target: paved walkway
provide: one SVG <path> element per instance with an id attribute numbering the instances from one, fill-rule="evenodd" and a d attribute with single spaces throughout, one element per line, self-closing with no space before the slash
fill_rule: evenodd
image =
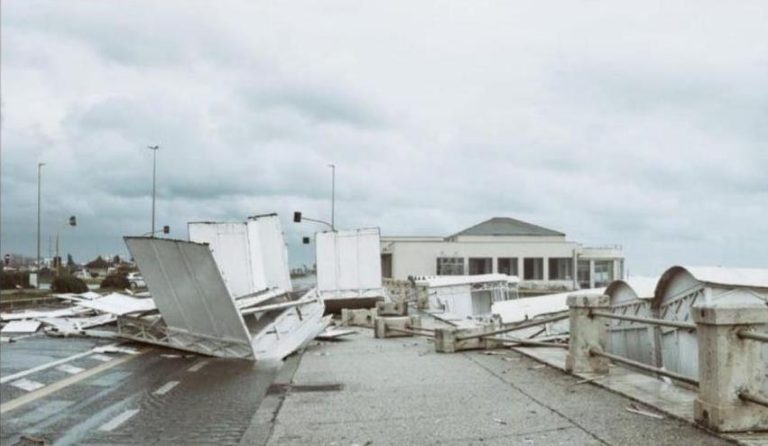
<path id="1" fill-rule="evenodd" d="M 625 408 L 633 406 L 654 412 L 625 398 L 538 363 L 515 352 L 501 349 L 490 355 L 479 352 L 439 355 L 425 338 L 373 339 L 370 330 L 360 329 L 360 334 L 332 343 L 318 343 L 288 364 L 262 405 L 241 444 L 298 445 L 316 444 L 333 445 L 473 444 L 492 445 L 597 445 L 601 444 L 620 445 L 654 444 L 659 445 L 719 445 L 728 443 L 688 424 L 666 416 L 658 419 L 629 412 Z"/>

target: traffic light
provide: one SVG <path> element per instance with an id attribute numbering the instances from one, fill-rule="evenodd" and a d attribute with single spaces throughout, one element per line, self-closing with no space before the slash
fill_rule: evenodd
<path id="1" fill-rule="evenodd" d="M 298 212 L 294 212 L 294 214 L 293 221 L 296 223 L 300 223 L 302 219 L 302 213 L 297 211 Z"/>
<path id="2" fill-rule="evenodd" d="M 77 225 L 76 216 L 70 216 L 69 219 L 69 225 L 73 227 L 74 227 Z"/>
<path id="3" fill-rule="evenodd" d="M 302 239 L 302 243 L 305 244 L 310 244 L 310 237 L 303 237 Z"/>
<path id="4" fill-rule="evenodd" d="M 170 229 L 169 225 L 164 225 L 163 228 L 163 233 L 165 234 L 169 234 L 170 230 Z"/>

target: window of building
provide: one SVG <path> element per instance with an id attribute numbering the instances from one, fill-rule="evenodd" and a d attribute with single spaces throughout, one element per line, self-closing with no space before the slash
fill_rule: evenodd
<path id="1" fill-rule="evenodd" d="M 577 268 L 578 268 L 577 278 L 581 289 L 586 289 L 590 288 L 590 273 L 589 260 L 579 260 Z"/>
<path id="2" fill-rule="evenodd" d="M 518 276 L 518 258 L 514 257 L 515 258 L 498 258 L 497 262 L 498 262 L 497 269 L 498 273 L 505 274 L 512 276 Z"/>
<path id="3" fill-rule="evenodd" d="M 599 288 L 604 287 L 614 280 L 613 269 L 613 260 L 600 260 L 594 262 L 594 287 Z"/>
<path id="4" fill-rule="evenodd" d="M 524 280 L 543 280 L 543 258 L 525 258 L 523 267 Z"/>
<path id="5" fill-rule="evenodd" d="M 464 275 L 464 258 L 460 257 L 437 257 L 437 275 Z"/>
<path id="6" fill-rule="evenodd" d="M 573 260 L 570 258 L 548 258 L 549 270 L 549 280 L 572 280 L 572 268 Z"/>
<path id="7" fill-rule="evenodd" d="M 492 258 L 469 258 L 469 275 L 473 275 L 488 274 L 492 273 Z"/>

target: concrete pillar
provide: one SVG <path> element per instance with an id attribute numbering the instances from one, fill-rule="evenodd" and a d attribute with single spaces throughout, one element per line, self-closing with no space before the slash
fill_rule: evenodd
<path id="1" fill-rule="evenodd" d="M 452 353 L 458 351 L 484 349 L 493 349 L 503 347 L 503 343 L 494 339 L 476 338 L 464 340 L 457 339 L 466 336 L 474 335 L 491 332 L 498 328 L 494 323 L 484 323 L 475 327 L 469 328 L 464 328 L 448 327 L 435 329 L 435 351 L 441 353 Z"/>
<path id="2" fill-rule="evenodd" d="M 597 373 L 608 373 L 609 367 L 609 360 L 603 357 L 591 356 L 589 352 L 593 348 L 605 352 L 608 338 L 607 322 L 605 318 L 590 317 L 590 311 L 594 309 L 606 310 L 609 306 L 609 297 L 605 295 L 595 294 L 593 295 L 572 295 L 567 297 L 567 303 L 570 309 L 570 331 L 569 350 L 566 360 L 566 371 L 573 373 L 582 373 L 586 372 Z"/>
<path id="3" fill-rule="evenodd" d="M 543 258 L 542 271 L 542 279 L 546 281 L 550 281 L 549 264 L 549 258 L 545 257 Z"/>
<path id="4" fill-rule="evenodd" d="M 696 323 L 699 352 L 699 392 L 694 404 L 694 419 L 700 424 L 718 432 L 735 432 L 768 429 L 768 408 L 757 404 L 743 401 L 737 396 L 743 391 L 758 395 L 765 378 L 765 366 L 761 352 L 764 344 L 759 341 L 741 338 L 736 334 L 741 330 L 765 331 L 764 327 L 757 327 L 768 323 L 768 306 L 749 291 L 738 290 L 728 293 L 727 297 L 693 306 L 691 314 Z"/>
<path id="5" fill-rule="evenodd" d="M 519 256 L 515 259 L 517 259 L 517 276 L 522 282 L 524 276 L 523 271 L 524 261 L 522 256 Z"/>
<path id="6" fill-rule="evenodd" d="M 413 334 L 392 330 L 392 328 L 403 330 L 409 330 L 421 328 L 421 321 L 419 316 L 400 316 L 398 317 L 376 317 L 374 324 L 374 338 L 380 338 L 403 337 L 412 337 Z"/>
<path id="7" fill-rule="evenodd" d="M 403 301 L 399 302 L 386 302 L 380 301 L 376 303 L 376 316 L 405 316 L 408 314 L 407 307 L 407 303 Z"/>
<path id="8" fill-rule="evenodd" d="M 595 284 L 594 275 L 595 275 L 594 260 L 590 258 L 589 263 L 589 288 L 591 289 L 595 288 Z"/>

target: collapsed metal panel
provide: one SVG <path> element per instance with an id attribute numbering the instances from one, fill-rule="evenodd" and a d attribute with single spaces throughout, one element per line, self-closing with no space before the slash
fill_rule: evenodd
<path id="1" fill-rule="evenodd" d="M 276 287 L 288 291 L 292 291 L 287 248 L 283 236 L 280 219 L 276 214 L 251 217 L 247 223 L 248 236 L 251 249 L 251 258 L 253 263 L 259 262 L 262 266 L 264 283 L 269 288 Z"/>
<path id="2" fill-rule="evenodd" d="M 263 271 L 259 271 L 261 265 L 252 263 L 249 250 L 247 229 L 245 223 L 222 223 L 197 222 L 188 224 L 189 237 L 191 241 L 208 244 L 225 283 L 233 296 L 241 296 L 257 290 L 260 285 L 264 288 L 263 284 L 259 284 Z"/>
<path id="3" fill-rule="evenodd" d="M 325 232 L 316 234 L 316 253 L 318 289 L 321 292 L 333 292 L 349 290 L 354 290 L 361 293 L 366 290 L 382 288 L 380 246 L 380 236 L 378 228 Z"/>
<path id="4" fill-rule="evenodd" d="M 166 327 L 169 343 L 180 348 L 190 349 L 213 355 L 252 358 L 251 338 L 243 320 L 222 278 L 209 247 L 203 244 L 174 240 L 139 237 L 126 237 L 125 242 L 141 270 Z M 198 343 L 201 348 L 196 350 Z"/>

